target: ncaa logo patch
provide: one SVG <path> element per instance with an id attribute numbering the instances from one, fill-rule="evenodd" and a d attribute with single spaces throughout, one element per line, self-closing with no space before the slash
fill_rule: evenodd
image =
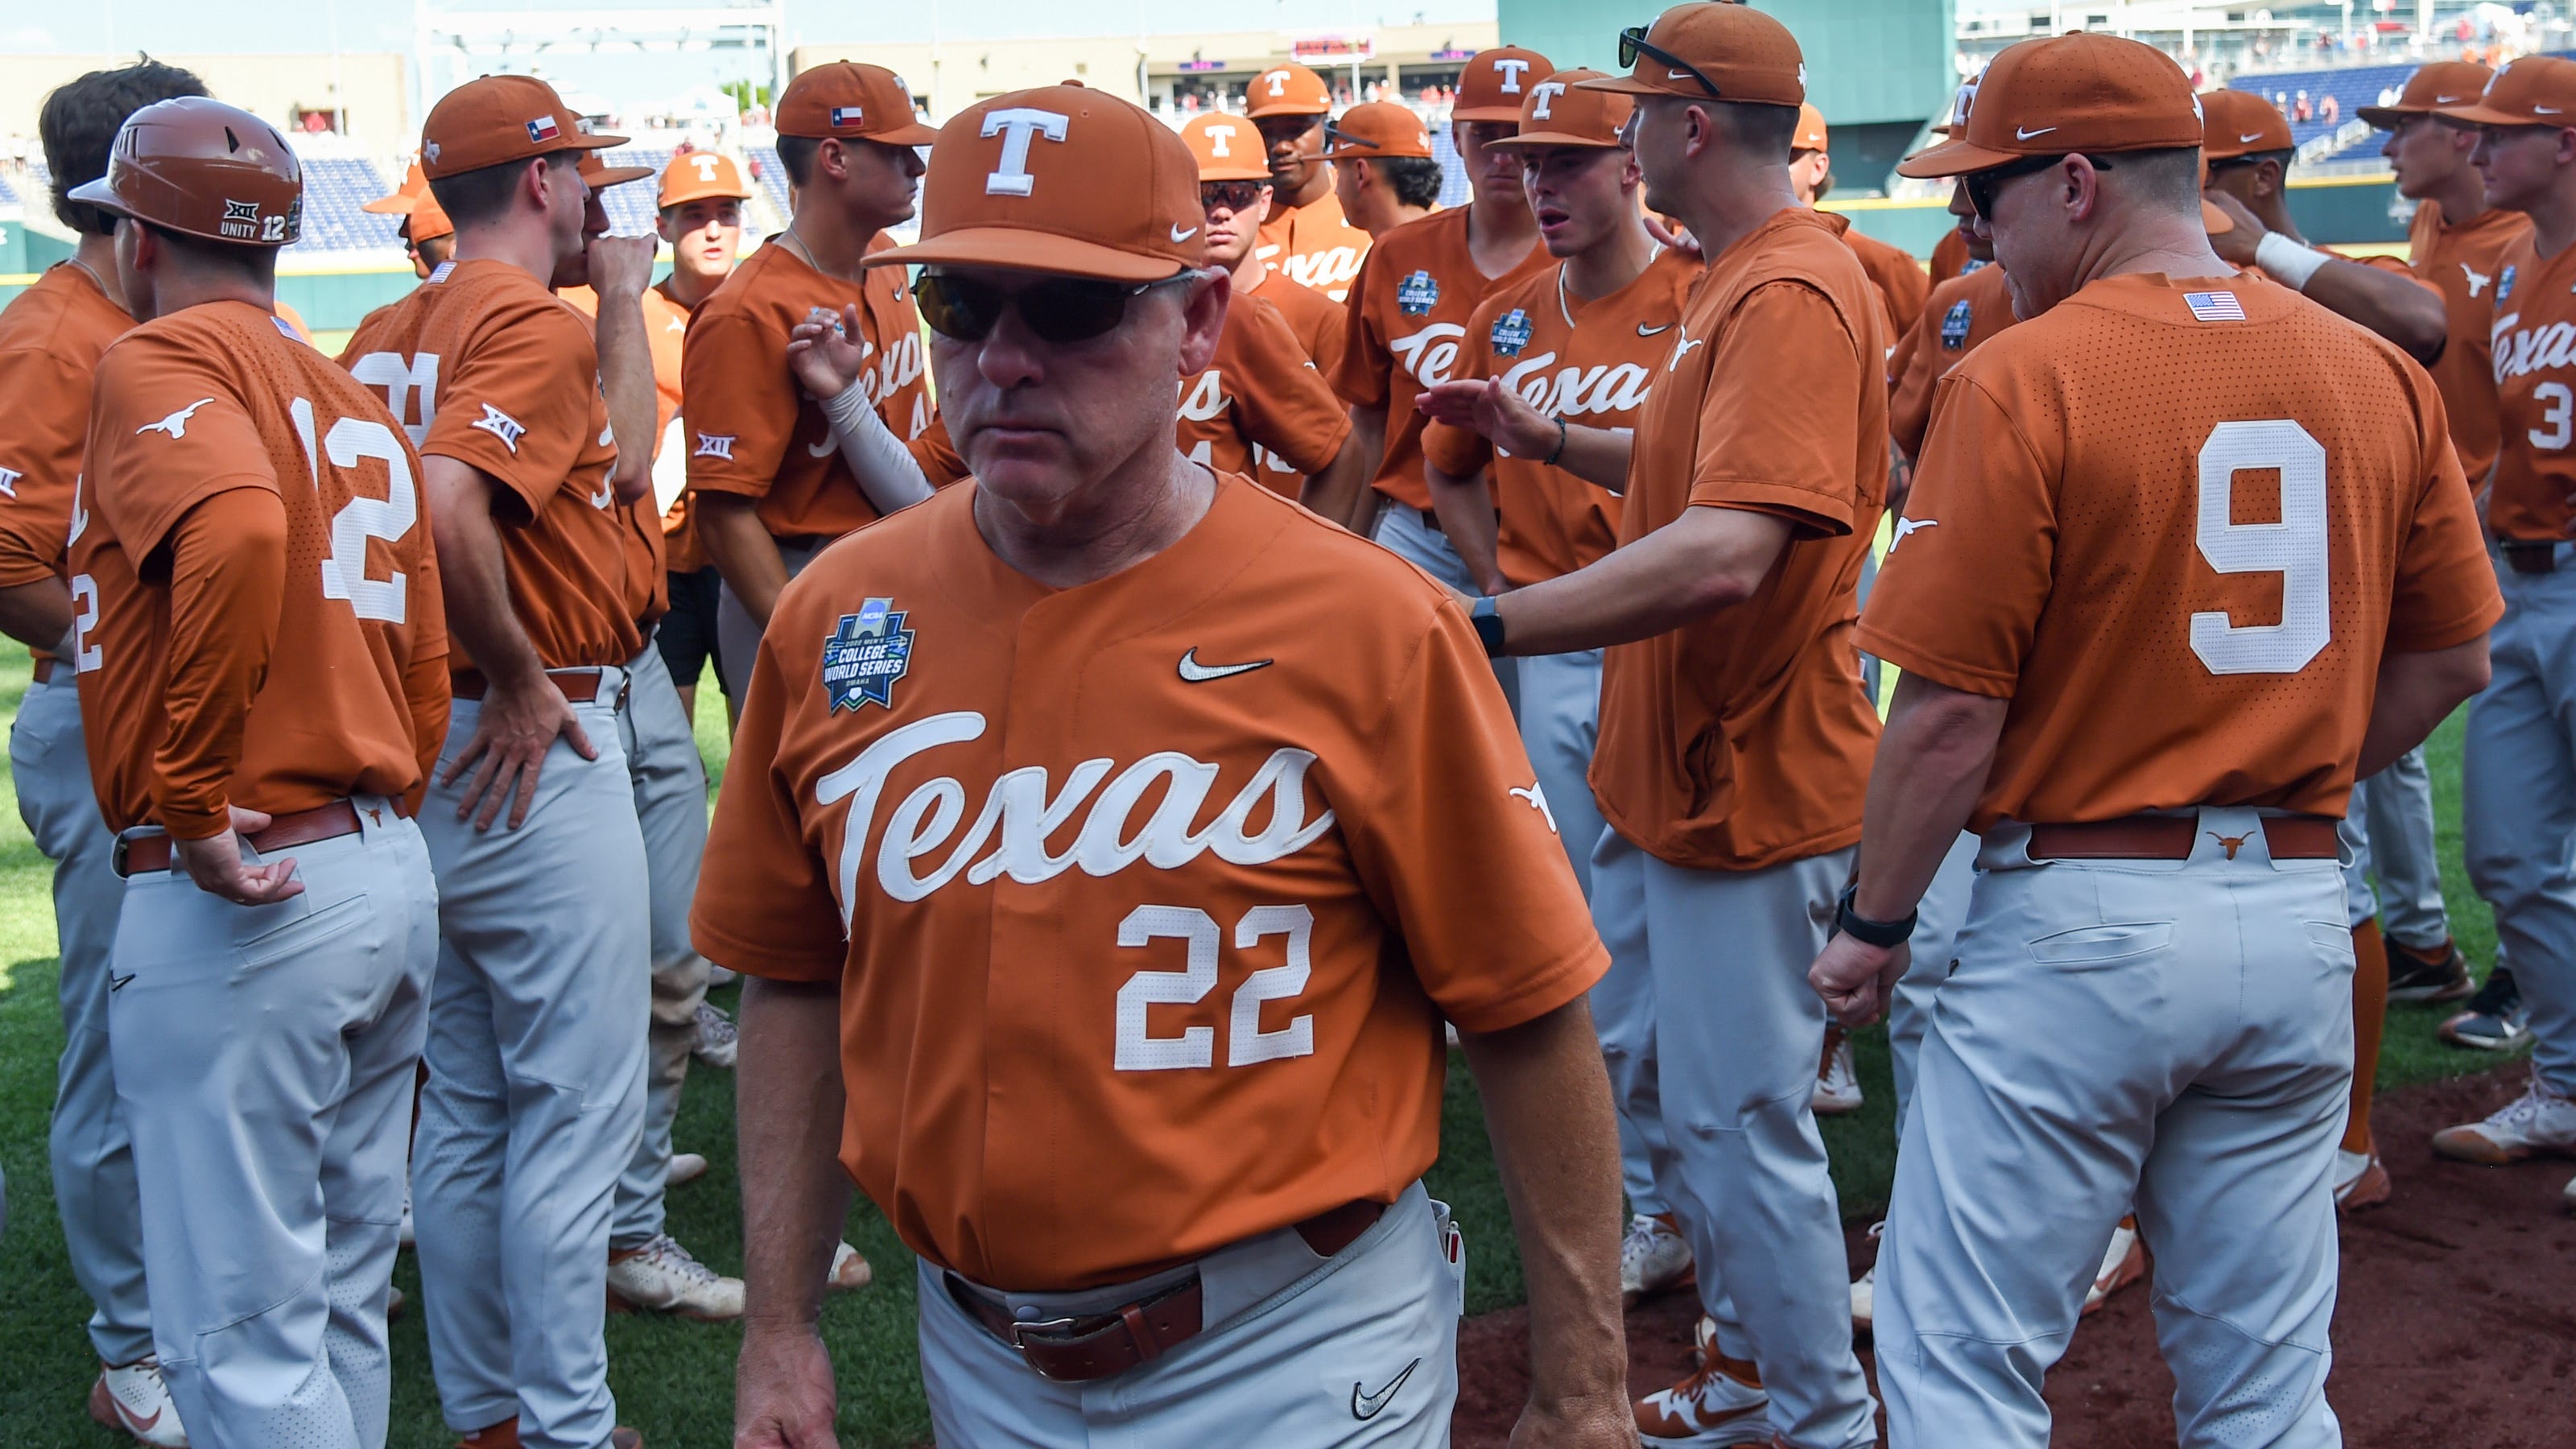
<path id="1" fill-rule="evenodd" d="M 1981 270 L 1990 265 L 1988 261 L 1971 258 L 1963 262 L 1960 271 L 1960 275 L 1965 275 Z"/>
<path id="2" fill-rule="evenodd" d="M 1524 309 L 1516 308 L 1494 322 L 1490 335 L 1491 344 L 1497 353 L 1506 357 L 1516 357 L 1530 342 L 1533 330 L 1530 318 Z"/>
<path id="3" fill-rule="evenodd" d="M 1971 327 L 1971 304 L 1965 299 L 1959 299 L 1953 303 L 1944 315 L 1940 331 L 1940 341 L 1944 350 L 1957 351 L 1963 348 Z"/>
<path id="4" fill-rule="evenodd" d="M 1400 282 L 1396 293 L 1399 309 L 1403 314 L 1413 316 L 1425 315 L 1438 303 L 1440 292 L 1437 282 L 1427 270 L 1417 270 Z"/>
<path id="5" fill-rule="evenodd" d="M 890 709 L 893 686 L 908 673 L 915 633 L 905 626 L 906 612 L 893 609 L 890 597 L 867 598 L 860 613 L 841 615 L 833 634 L 823 643 L 820 674 L 827 693 L 829 714 L 858 709 L 871 702 Z"/>

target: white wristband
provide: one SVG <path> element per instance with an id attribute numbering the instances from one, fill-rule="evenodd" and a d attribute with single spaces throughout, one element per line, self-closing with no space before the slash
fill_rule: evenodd
<path id="1" fill-rule="evenodd" d="M 2270 277 L 2301 292 L 2316 272 L 2334 258 L 2328 254 L 2305 246 L 2279 233 L 2266 233 L 2257 244 L 2255 259 L 2257 265 Z"/>

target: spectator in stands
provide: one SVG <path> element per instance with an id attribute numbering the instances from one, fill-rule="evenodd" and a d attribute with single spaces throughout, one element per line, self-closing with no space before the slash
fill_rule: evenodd
<path id="1" fill-rule="evenodd" d="M 2308 94 L 2304 89 L 2297 92 L 2291 116 L 2294 123 L 2305 123 L 2313 119 L 2313 108 Z"/>
<path id="2" fill-rule="evenodd" d="M 2334 94 L 2328 93 L 2322 97 L 2318 107 L 2318 117 L 2328 127 L 2336 126 L 2340 118 L 2340 102 Z"/>

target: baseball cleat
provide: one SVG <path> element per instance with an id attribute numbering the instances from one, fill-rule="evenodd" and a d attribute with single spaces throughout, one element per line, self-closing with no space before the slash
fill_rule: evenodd
<path id="1" fill-rule="evenodd" d="M 2466 960 L 2454 941 L 2447 939 L 2434 948 L 2418 948 L 2392 940 L 2385 941 L 2391 968 L 2388 1001 L 2436 1003 L 2459 1000 L 2472 995 L 2475 989 Z"/>
<path id="2" fill-rule="evenodd" d="M 710 1068 L 731 1069 L 735 1065 L 738 1049 L 738 1027 L 720 1009 L 702 1002 L 697 1009 L 695 1038 L 691 1050 L 696 1059 Z"/>
<path id="3" fill-rule="evenodd" d="M 88 1412 L 95 1422 L 155 1449 L 185 1449 L 189 1442 L 178 1411 L 161 1376 L 157 1356 L 148 1356 L 124 1366 L 102 1365 L 100 1376 L 93 1384 L 88 1400 Z"/>
<path id="4" fill-rule="evenodd" d="M 407 1297 L 398 1286 L 389 1286 L 385 1314 L 386 1320 L 390 1322 L 402 1313 L 407 1303 Z"/>
<path id="5" fill-rule="evenodd" d="M 397 1238 L 398 1249 L 415 1247 L 415 1228 L 412 1199 L 408 1182 L 406 1187 Z"/>
<path id="6" fill-rule="evenodd" d="M 608 1307 L 615 1312 L 652 1311 L 705 1321 L 730 1321 L 743 1316 L 746 1290 L 740 1279 L 721 1276 L 698 1261 L 666 1233 L 637 1248 L 611 1252 L 607 1277 Z"/>
<path id="7" fill-rule="evenodd" d="M 1690 1246 L 1678 1233 L 1671 1215 L 1633 1215 L 1631 1225 L 1621 1245 L 1620 1266 L 1623 1307 L 1632 1307 L 1642 1299 L 1695 1281 L 1695 1268 Z"/>
<path id="8" fill-rule="evenodd" d="M 2492 1051 L 2512 1051 L 2532 1041 L 2526 1010 L 2510 968 L 2499 963 L 2463 1010 L 2443 1022 L 2436 1032 L 2441 1040 L 2456 1047 Z"/>
<path id="9" fill-rule="evenodd" d="M 1712 1449 L 1717 1446 L 1771 1443 L 1773 1431 L 1767 1417 L 1768 1398 L 1753 1363 L 1726 1358 L 1712 1346 L 1702 1349 L 1699 1368 L 1676 1386 L 1647 1395 L 1636 1403 L 1635 1414 L 1640 1439 L 1647 1445 Z"/>
<path id="10" fill-rule="evenodd" d="M 666 1187 L 677 1186 L 704 1176 L 710 1164 L 704 1155 L 687 1152 L 673 1152 L 667 1165 L 665 1183 Z"/>
<path id="11" fill-rule="evenodd" d="M 2392 1184 L 2377 1153 L 2352 1153 L 2338 1149 L 2334 1180 L 2332 1187 L 2335 1203 L 2339 1212 L 2355 1212 L 2387 1203 L 2392 1193 Z"/>
<path id="12" fill-rule="evenodd" d="M 1874 1315 L 1875 1261 L 1872 1266 L 1850 1285 L 1850 1302 L 1855 1335 L 1869 1334 L 1872 1330 Z M 1868 1235 L 1874 1243 L 1881 1238 L 1885 1225 L 1883 1220 L 1870 1226 Z"/>
<path id="13" fill-rule="evenodd" d="M 2576 1156 L 2576 1100 L 2550 1092 L 2534 1072 L 2523 1094 L 2481 1121 L 2447 1128 L 2435 1134 L 2431 1142 L 2437 1154 L 2457 1160 L 2488 1165 L 2502 1165 L 2537 1155 Z"/>
<path id="14" fill-rule="evenodd" d="M 2117 1292 L 2147 1276 L 2148 1261 L 2139 1236 L 2135 1216 L 2123 1217 L 2110 1239 L 2100 1271 L 2087 1292 L 2080 1315 L 2089 1316 L 2096 1312 Z"/>
<path id="15" fill-rule="evenodd" d="M 872 1267 L 853 1245 L 842 1241 L 837 1247 L 833 1261 L 827 1273 L 826 1286 L 828 1290 L 851 1291 L 867 1287 L 872 1280 Z"/>
<path id="16" fill-rule="evenodd" d="M 708 990 L 718 990 L 733 985 L 741 980 L 740 973 L 730 969 L 710 964 Z"/>
<path id="17" fill-rule="evenodd" d="M 518 1431 L 518 1420 L 515 1416 L 467 1435 L 457 1443 L 456 1449 L 521 1449 L 522 1443 Z M 643 1449 L 644 1440 L 639 1430 L 621 1426 L 613 1429 L 606 1449 Z"/>
<path id="18" fill-rule="evenodd" d="M 1812 1111 L 1818 1116 L 1841 1115 L 1861 1110 L 1865 1095 L 1857 1078 L 1852 1041 L 1839 1025 L 1829 1025 L 1826 1029 L 1816 1088 L 1812 1100 Z"/>

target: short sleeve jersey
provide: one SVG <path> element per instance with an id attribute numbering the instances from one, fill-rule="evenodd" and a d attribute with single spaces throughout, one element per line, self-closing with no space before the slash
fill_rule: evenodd
<path id="1" fill-rule="evenodd" d="M 2486 522 L 2496 538 L 2512 541 L 2555 541 L 2576 537 L 2576 382 L 2576 246 L 2542 260 L 2528 234 L 2502 252 L 2492 333 L 2492 372 L 2496 383 L 2499 445 Z"/>
<path id="2" fill-rule="evenodd" d="M 242 302 L 196 305 L 134 328 L 101 358 L 91 413 L 88 475 L 70 546 L 75 594 L 96 599 L 77 636 L 93 782 L 110 829 L 164 820 L 156 804 L 173 786 L 161 759 L 179 665 L 170 658 L 172 531 L 196 505 L 232 489 L 266 489 L 283 501 L 287 524 L 286 573 L 277 617 L 227 620 L 222 625 L 269 637 L 264 680 L 227 751 L 237 763 L 224 792 L 229 803 L 273 814 L 307 810 L 359 792 L 401 798 L 413 789 L 438 742 L 421 740 L 409 699 L 445 688 L 447 638 L 429 521 L 420 495 L 418 456 L 377 397 L 268 313 Z"/>
<path id="3" fill-rule="evenodd" d="M 2437 202 L 2420 203 L 2409 233 L 2413 273 L 2443 294 L 2447 326 L 2445 350 L 2429 370 L 2441 392 L 2464 473 L 2474 489 L 2482 483 L 2498 452 L 2497 390 L 2492 334 L 2508 251 L 2527 243 L 2533 225 L 2524 213 L 2491 208 L 2462 223 L 2447 223 Z"/>
<path id="4" fill-rule="evenodd" d="M 1343 302 L 1372 244 L 1371 234 L 1349 222 L 1336 195 L 1328 190 L 1319 200 L 1299 207 L 1276 202 L 1257 233 L 1255 256 L 1266 265 L 1337 303 Z"/>
<path id="5" fill-rule="evenodd" d="M 1969 252 L 1966 240 L 1954 226 L 1936 243 L 1928 263 L 1928 280 L 1935 286 L 1992 264 L 1974 258 Z"/>
<path id="6" fill-rule="evenodd" d="M 1328 388 L 1336 376 L 1346 343 L 1346 312 L 1342 305 L 1268 268 L 1254 267 L 1237 274 L 1237 295 L 1254 294 L 1278 309 Z M 1260 449 L 1258 480 L 1282 496 L 1299 497 L 1306 476 L 1276 454 Z M 1342 410 L 1336 393 L 1336 410 Z"/>
<path id="7" fill-rule="evenodd" d="M 1498 290 L 1479 305 L 1466 330 L 1456 375 L 1459 381 L 1494 377 L 1540 412 L 1578 426 L 1611 429 L 1636 427 L 1671 345 L 1671 335 L 1701 267 L 1689 254 L 1666 250 L 1625 287 L 1607 296 L 1584 301 L 1563 288 L 1562 265 Z M 1620 497 L 1565 470 L 1497 450 L 1474 430 L 1433 421 L 1423 431 L 1426 460 L 1445 473 L 1462 477 L 1489 466 L 1498 515 L 1497 558 L 1505 578 L 1516 588 L 1578 570 L 1616 548 Z"/>
<path id="8" fill-rule="evenodd" d="M 1848 226 L 1848 217 L 1843 237 L 1880 293 L 1886 309 L 1888 337 L 1893 341 L 1911 329 L 1924 308 L 1932 282 L 1924 267 L 1910 254 Z"/>
<path id="9" fill-rule="evenodd" d="M 2016 321 L 2003 270 L 1989 265 L 1934 287 L 1913 328 L 1900 339 L 1889 361 L 1891 434 L 1898 448 L 1909 458 L 1920 454 L 1928 427 L 1937 382 L 1975 347 Z"/>
<path id="10" fill-rule="evenodd" d="M 1556 262 L 1539 243 L 1511 271 L 1490 280 L 1477 269 L 1469 245 L 1470 207 L 1459 207 L 1415 220 L 1389 231 L 1364 261 L 1347 303 L 1346 347 L 1333 385 L 1350 405 L 1383 407 L 1387 412 L 1383 457 L 1372 486 L 1380 493 L 1413 509 L 1431 508 L 1419 440 L 1426 420 L 1414 405 L 1420 390 L 1452 379 L 1470 316 L 1491 289 L 1552 270 Z"/>
<path id="11" fill-rule="evenodd" d="M 666 519 L 650 494 L 623 508 L 627 602 L 643 630 L 647 631 L 669 608 L 668 578 L 669 556 L 665 537 Z M 653 444 L 655 476 L 660 477 L 663 450 L 669 442 L 679 413 L 681 346 L 687 315 L 658 290 L 648 288 L 639 299 L 656 385 L 656 414 Z M 585 286 L 562 289 L 558 294 L 592 323 L 595 346 L 597 299 L 594 289 Z M 669 512 L 674 519 L 685 515 L 677 502 Z"/>
<path id="12" fill-rule="evenodd" d="M 1982 346 L 1943 381 L 1917 479 L 1861 629 L 1864 649 L 1944 686 L 2011 702 L 1974 823 L 2095 821 L 2153 809 L 2242 804 L 2339 817 L 2344 811 L 2383 653 L 2449 647 L 2481 635 L 2502 609 L 2431 378 L 2400 351 L 2284 287 L 2134 274 L 2103 279 Z"/>
<path id="13" fill-rule="evenodd" d="M 914 1251 L 983 1284 L 1030 1292 L 1114 1283 L 1359 1199 L 1390 1201 L 1435 1158 L 1444 1060 L 1439 1018 L 1482 1032 L 1528 1021 L 1580 996 L 1607 965 L 1506 708 L 1463 612 L 1415 569 L 1237 476 L 1220 475 L 1211 509 L 1178 542 L 1108 579 L 1054 591 L 1006 567 L 976 531 L 973 484 L 946 491 L 826 551 L 786 589 L 761 646 L 691 918 L 693 939 L 710 958 L 758 976 L 839 984 L 846 1105 L 841 1160 Z"/>
<path id="14" fill-rule="evenodd" d="M 81 475 L 93 373 L 103 351 L 134 322 L 83 268 L 65 262 L 50 268 L 0 312 L 0 398 L 7 398 L 8 419 L 0 424 L 0 589 L 64 578 L 66 544 L 77 483 Z"/>
<path id="15" fill-rule="evenodd" d="M 1194 461 L 1225 473 L 1253 473 L 1283 496 L 1295 497 L 1297 478 L 1321 471 L 1334 460 L 1351 430 L 1349 416 L 1280 313 L 1262 296 L 1235 297 L 1229 307 L 1210 367 L 1180 379 L 1176 445 Z M 1287 466 L 1284 472 L 1268 468 L 1265 458 L 1274 456 Z"/>
<path id="16" fill-rule="evenodd" d="M 901 267 L 872 268 L 855 284 L 821 273 L 775 238 L 748 258 L 698 310 L 687 331 L 683 372 L 689 442 L 687 476 L 690 489 L 756 498 L 757 515 L 773 537 L 830 538 L 855 530 L 879 517 L 844 461 L 822 407 L 792 379 L 784 353 L 794 328 L 818 307 L 836 316 L 849 304 L 859 306 L 863 360 L 859 380 L 891 433 L 907 443 L 932 483 L 946 483 L 963 474 L 927 397 L 919 319 Z M 881 236 L 867 248 L 872 253 L 893 244 Z"/>
<path id="17" fill-rule="evenodd" d="M 1665 347 L 1634 445 L 1619 534 L 1624 545 L 1665 526 L 1694 506 L 1776 514 L 1792 526 L 1783 555 L 1747 601 L 1690 625 L 1606 651 L 1599 736 L 1590 777 L 1605 820 L 1636 845 L 1675 865 L 1750 871 L 1855 843 L 1879 719 L 1862 689 L 1854 634 L 1860 566 L 1884 509 L 1888 455 L 1885 315 L 1857 259 L 1816 212 L 1784 208 L 1713 258 Z"/>
<path id="18" fill-rule="evenodd" d="M 626 521 L 607 476 L 617 452 L 598 382 L 596 353 L 588 321 L 526 271 L 494 259 L 444 263 L 423 285 L 354 334 L 341 359 L 358 381 L 379 390 L 422 456 L 442 456 L 470 465 L 501 484 L 498 509 L 511 610 L 546 668 L 623 666 L 642 648 L 630 596 Z M 473 665 L 461 647 L 451 649 L 450 665 L 461 671 Z"/>

